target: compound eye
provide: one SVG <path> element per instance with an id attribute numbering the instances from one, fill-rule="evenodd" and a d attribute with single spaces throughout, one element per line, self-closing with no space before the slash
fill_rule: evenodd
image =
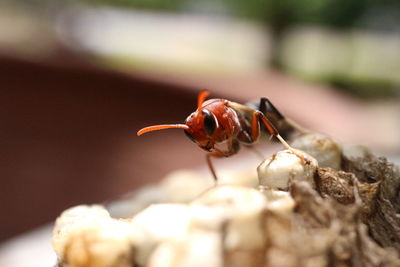
<path id="1" fill-rule="evenodd" d="M 210 111 L 206 110 L 202 110 L 202 113 L 204 117 L 204 128 L 209 137 L 210 136 L 211 136 L 215 130 L 217 126 L 217 123 L 215 117 Z"/>

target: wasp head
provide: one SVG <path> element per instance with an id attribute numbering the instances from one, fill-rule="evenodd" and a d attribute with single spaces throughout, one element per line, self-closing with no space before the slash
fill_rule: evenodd
<path id="1" fill-rule="evenodd" d="M 203 108 L 203 104 L 205 100 L 208 95 L 208 91 L 203 90 L 199 93 L 197 106 L 197 110 L 188 116 L 184 124 L 172 124 L 158 125 L 146 127 L 138 131 L 137 135 L 141 135 L 148 132 L 173 128 L 178 128 L 183 129 L 185 133 L 189 138 L 203 149 L 209 151 L 213 148 L 214 144 L 212 136 L 218 126 L 218 121 L 213 113 L 208 110 Z"/>

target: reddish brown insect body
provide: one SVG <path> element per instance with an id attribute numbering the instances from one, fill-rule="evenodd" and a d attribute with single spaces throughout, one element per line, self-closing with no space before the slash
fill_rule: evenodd
<path id="1" fill-rule="evenodd" d="M 173 128 L 179 128 L 184 129 L 186 135 L 201 148 L 207 151 L 207 162 L 215 180 L 217 180 L 217 176 L 213 167 L 210 157 L 228 157 L 238 152 L 240 143 L 251 144 L 257 140 L 260 132 L 260 123 L 264 124 L 271 135 L 275 136 L 284 144 L 286 148 L 291 148 L 279 134 L 274 126 L 261 111 L 253 108 L 223 99 L 212 99 L 205 101 L 208 95 L 208 91 L 201 91 L 198 97 L 198 101 L 197 110 L 188 116 L 184 124 L 175 124 L 159 125 L 146 127 L 138 131 L 137 136 L 152 131 Z M 284 118 L 267 99 L 263 98 L 262 101 L 266 101 L 271 106 L 273 110 L 279 117 Z"/>

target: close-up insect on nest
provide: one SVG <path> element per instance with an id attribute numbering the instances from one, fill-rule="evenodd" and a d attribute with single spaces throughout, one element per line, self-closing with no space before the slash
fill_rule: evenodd
<path id="1" fill-rule="evenodd" d="M 210 92 L 203 90 L 198 94 L 197 110 L 189 115 L 186 119 L 184 124 L 166 124 L 150 126 L 143 128 L 137 132 L 138 136 L 148 132 L 174 128 L 183 129 L 186 135 L 201 148 L 208 152 L 206 156 L 207 164 L 216 182 L 217 180 L 217 175 L 214 167 L 211 161 L 211 157 L 228 157 L 235 154 L 239 151 L 241 143 L 248 146 L 254 144 L 259 138 L 261 131 L 265 131 L 271 135 L 276 137 L 287 149 L 293 150 L 291 147 L 280 134 L 277 128 L 272 121 L 278 124 L 283 124 L 288 128 L 295 128 L 304 133 L 305 130 L 293 122 L 286 119 L 268 99 L 263 97 L 258 104 L 250 103 L 246 105 L 241 104 L 224 99 L 206 99 Z"/>

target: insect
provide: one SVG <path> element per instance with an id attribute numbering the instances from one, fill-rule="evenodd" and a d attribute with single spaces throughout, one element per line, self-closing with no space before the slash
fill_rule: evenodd
<path id="1" fill-rule="evenodd" d="M 285 121 L 284 117 L 272 104 L 267 98 L 261 98 L 260 104 L 255 106 L 245 105 L 223 99 L 206 99 L 209 94 L 205 89 L 199 93 L 197 103 L 197 110 L 190 114 L 186 119 L 184 124 L 166 124 L 150 126 L 143 128 L 137 132 L 138 136 L 150 132 L 160 130 L 175 128 L 183 129 L 185 134 L 202 149 L 208 152 L 206 155 L 206 161 L 216 183 L 217 176 L 211 160 L 212 157 L 228 157 L 237 153 L 240 147 L 240 143 L 250 145 L 256 142 L 263 128 L 267 130 L 271 135 L 276 137 L 287 149 L 292 149 L 286 141 L 281 136 L 276 128 L 267 117 L 266 114 L 277 123 Z"/>

